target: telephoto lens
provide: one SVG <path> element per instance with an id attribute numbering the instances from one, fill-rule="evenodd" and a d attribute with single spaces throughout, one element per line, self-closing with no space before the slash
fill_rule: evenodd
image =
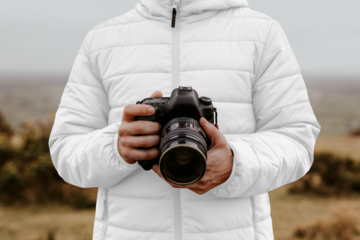
<path id="1" fill-rule="evenodd" d="M 186 186 L 191 185 L 197 182 L 202 178 L 206 171 L 207 149 L 207 137 L 199 122 L 192 118 L 186 117 L 180 117 L 172 119 L 163 128 L 160 135 L 160 140 L 159 153 L 160 157 L 159 162 L 159 168 L 163 177 L 168 181 L 177 186 Z"/>

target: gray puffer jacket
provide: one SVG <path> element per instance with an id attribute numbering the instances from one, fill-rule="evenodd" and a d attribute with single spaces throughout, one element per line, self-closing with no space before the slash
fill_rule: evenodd
<path id="1" fill-rule="evenodd" d="M 312 164 L 314 147 L 320 128 L 309 102 L 307 91 L 298 64 L 287 39 L 278 22 L 263 14 L 251 10 L 246 0 L 143 0 L 133 9 L 96 27 L 88 33 L 77 56 L 58 109 L 49 144 L 53 162 L 59 174 L 66 182 L 84 188 L 99 187 L 93 238 L 111 240 L 236 240 L 258 240 L 273 239 L 268 191 L 299 179 L 309 170 Z M 202 96 L 210 97 L 218 112 L 219 131 L 223 134 L 234 151 L 234 162 L 232 172 L 227 181 L 201 196 L 187 189 L 173 188 L 152 171 L 145 171 L 137 164 L 128 164 L 121 157 L 117 149 L 118 129 L 121 123 L 124 107 L 150 96 L 156 90 L 161 90 L 166 98 L 178 86 L 191 86 Z M 177 13 L 172 27 L 172 16 L 174 7 Z"/>

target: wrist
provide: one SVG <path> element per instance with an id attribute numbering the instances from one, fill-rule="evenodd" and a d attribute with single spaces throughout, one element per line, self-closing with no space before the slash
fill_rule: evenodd
<path id="1" fill-rule="evenodd" d="M 229 176 L 224 183 L 219 186 L 219 188 L 221 188 L 225 187 L 230 183 L 233 178 L 234 178 L 235 174 L 236 165 L 234 155 L 232 155 L 232 160 L 231 171 Z"/>

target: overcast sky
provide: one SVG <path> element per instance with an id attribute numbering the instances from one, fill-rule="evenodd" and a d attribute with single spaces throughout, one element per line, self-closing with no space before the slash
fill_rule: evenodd
<path id="1" fill-rule="evenodd" d="M 95 26 L 106 20 L 131 10 L 140 0 L 63 0 L 59 1 L 39 0 L 0 0 L 0 74 L 32 74 L 45 73 L 68 74 L 71 68 L 79 48 L 87 32 Z M 299 1 L 281 0 L 249 0 L 250 8 L 262 12 L 279 21 L 286 33 L 304 74 L 311 75 L 360 76 L 360 0 L 303 0 Z"/>

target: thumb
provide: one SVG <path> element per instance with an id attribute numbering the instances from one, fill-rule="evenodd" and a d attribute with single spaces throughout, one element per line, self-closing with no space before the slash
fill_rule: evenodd
<path id="1" fill-rule="evenodd" d="M 163 97 L 163 95 L 161 91 L 158 90 L 156 91 L 153 93 L 152 93 L 150 97 L 152 98 L 159 97 Z"/>
<path id="2" fill-rule="evenodd" d="M 214 144 L 215 144 L 217 139 L 219 139 L 219 135 L 220 133 L 216 127 L 211 123 L 207 121 L 204 117 L 201 117 L 200 122 L 200 123 L 206 134 L 209 138 L 213 145 Z"/>

